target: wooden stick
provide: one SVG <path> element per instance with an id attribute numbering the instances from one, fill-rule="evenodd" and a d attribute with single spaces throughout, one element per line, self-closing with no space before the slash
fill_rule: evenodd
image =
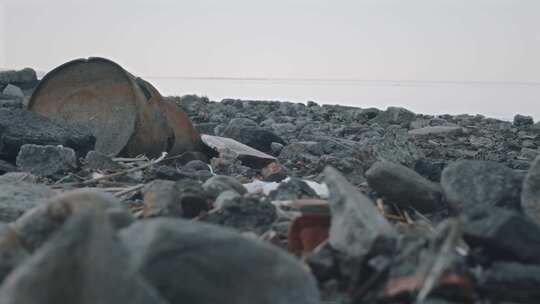
<path id="1" fill-rule="evenodd" d="M 144 186 L 144 184 L 139 184 L 128 188 L 118 192 L 114 194 L 115 196 L 119 197 L 126 194 L 136 191 L 143 188 Z"/>
<path id="2" fill-rule="evenodd" d="M 147 168 L 157 164 L 165 160 L 168 153 L 164 152 L 163 152 L 162 156 L 155 160 L 150 162 L 147 164 L 114 173 L 102 176 L 81 182 L 77 183 L 58 184 L 60 185 L 58 186 L 84 186 L 93 184 L 100 181 L 110 179 L 119 176 L 146 169 Z"/>

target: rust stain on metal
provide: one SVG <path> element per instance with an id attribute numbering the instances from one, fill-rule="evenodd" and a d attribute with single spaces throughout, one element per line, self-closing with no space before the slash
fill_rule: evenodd
<path id="1" fill-rule="evenodd" d="M 141 154 L 155 157 L 166 151 L 172 154 L 199 150 L 201 145 L 199 136 L 188 117 L 173 104 L 165 100 L 157 90 L 149 83 L 132 75 L 116 63 L 104 58 L 91 58 L 87 59 L 79 59 L 63 64 L 46 75 L 36 89 L 29 103 L 30 110 L 58 120 L 87 127 L 96 137 L 96 150 L 111 155 L 135 156 Z"/>

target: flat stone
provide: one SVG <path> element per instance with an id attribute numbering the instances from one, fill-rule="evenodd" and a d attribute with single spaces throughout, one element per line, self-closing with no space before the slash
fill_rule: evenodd
<path id="1" fill-rule="evenodd" d="M 21 87 L 28 88 L 36 86 L 38 82 L 36 72 L 32 69 L 27 68 L 17 71 L 10 70 L 8 71 L 0 71 L 0 84 L 12 84 L 17 85 Z"/>
<path id="2" fill-rule="evenodd" d="M 426 179 L 414 171 L 402 165 L 388 162 L 376 162 L 366 173 L 366 175 L 369 185 L 380 194 L 401 207 L 406 207 L 410 206 L 421 212 L 432 212 L 440 209 L 444 206 L 442 200 L 442 190 L 441 186 Z"/>
<path id="3" fill-rule="evenodd" d="M 329 200 L 332 217 L 329 238 L 329 243 L 336 249 L 353 258 L 360 258 L 370 254 L 374 254 L 384 252 L 388 252 L 388 248 L 394 246 L 397 237 L 397 233 L 387 220 L 383 217 L 370 199 L 356 190 L 338 171 L 328 166 L 323 172 L 330 194 Z"/>
<path id="4" fill-rule="evenodd" d="M 18 166 L 22 171 L 29 172 L 36 175 L 43 176 L 50 176 L 56 174 L 60 174 L 73 171 L 78 168 L 77 159 L 74 149 L 58 146 L 42 146 L 30 144 L 24 144 L 21 148 L 16 161 Z"/>
<path id="5" fill-rule="evenodd" d="M 54 237 L 11 273 L 6 278 L 0 289 L 0 297 L 3 303 L 10 304 L 51 303 L 76 303 L 85 304 L 148 303 L 163 304 L 168 303 L 160 297 L 157 291 L 144 281 L 130 263 L 128 256 L 129 252 L 118 242 L 114 230 L 103 213 L 86 211 L 74 215 Z"/>
<path id="6" fill-rule="evenodd" d="M 275 161 L 276 158 L 230 138 L 228 138 L 203 134 L 201 137 L 202 141 L 208 146 L 214 150 L 218 152 L 227 149 L 233 151 L 241 162 L 247 166 L 254 168 L 262 168 L 270 163 Z"/>
<path id="7" fill-rule="evenodd" d="M 520 198 L 523 179 L 523 174 L 512 170 L 501 164 L 495 162 L 481 161 L 462 160 L 453 163 L 443 170 L 441 181 L 442 187 L 447 200 L 451 207 L 459 211 L 463 211 L 467 212 L 477 208 L 490 208 L 496 206 L 516 210 L 520 210 Z"/>
<path id="8" fill-rule="evenodd" d="M 155 286 L 166 300 L 171 304 L 189 303 L 196 304 L 223 304 L 227 303 L 246 304 L 260 303 L 265 304 L 313 304 L 320 303 L 319 296 L 315 280 L 297 260 L 272 245 L 246 238 L 228 229 L 212 225 L 175 219 L 151 219 L 139 222 L 120 232 L 120 238 L 132 255 L 133 264 L 149 283 Z M 183 279 L 179 281 L 179 273 Z"/>
<path id="9" fill-rule="evenodd" d="M 408 131 L 408 133 L 414 136 L 451 136 L 460 135 L 464 133 L 463 128 L 462 128 L 458 126 L 433 126 L 429 127 L 426 127 L 412 130 Z"/>
<path id="10" fill-rule="evenodd" d="M 48 199 L 54 196 L 54 192 L 44 185 L 39 185 L 20 181 L 18 182 L 0 182 L 0 222 L 10 222 L 14 221 L 29 210 L 44 203 Z"/>
<path id="11" fill-rule="evenodd" d="M 69 147 L 75 150 L 79 156 L 83 156 L 89 151 L 93 149 L 95 142 L 95 138 L 88 132 L 83 131 L 71 126 L 62 125 L 36 113 L 17 109 L 0 109 L 0 158 L 10 161 L 14 160 L 18 154 L 21 147 L 26 144 L 62 146 Z"/>

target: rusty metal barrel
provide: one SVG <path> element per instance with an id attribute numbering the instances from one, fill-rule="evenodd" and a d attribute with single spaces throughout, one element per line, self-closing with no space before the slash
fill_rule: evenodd
<path id="1" fill-rule="evenodd" d="M 132 75 L 115 62 L 102 58 L 90 58 L 73 60 L 58 67 L 47 74 L 37 87 L 29 102 L 29 110 L 36 112 L 53 119 L 88 128 L 96 138 L 96 150 L 109 155 L 117 155 L 134 156 L 142 154 L 154 157 L 165 151 L 175 155 L 188 151 L 198 151 L 201 146 L 200 138 L 186 114 L 178 109 L 176 105 L 164 99 L 158 91 L 149 83 Z"/>

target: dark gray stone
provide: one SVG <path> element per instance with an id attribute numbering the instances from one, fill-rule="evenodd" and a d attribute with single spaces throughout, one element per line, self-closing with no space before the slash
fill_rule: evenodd
<path id="1" fill-rule="evenodd" d="M 73 171 L 78 168 L 77 159 L 74 149 L 58 146 L 53 146 L 49 145 L 45 146 L 41 146 L 32 144 L 26 144 L 21 147 L 16 162 L 20 170 L 40 176 L 50 176 L 56 174 L 60 174 Z"/>
<path id="2" fill-rule="evenodd" d="M 272 200 L 282 201 L 287 200 L 317 198 L 319 197 L 315 191 L 304 181 L 298 178 L 293 177 L 286 181 L 280 183 L 277 189 L 270 192 L 269 195 Z"/>
<path id="3" fill-rule="evenodd" d="M 62 194 L 47 201 L 28 211 L 11 225 L 20 238 L 22 243 L 28 250 L 32 252 L 36 250 L 47 241 L 52 234 L 60 229 L 66 221 L 74 214 L 79 213 L 85 210 L 91 210 L 105 213 L 115 228 L 120 229 L 130 225 L 134 220 L 131 214 L 119 200 L 107 193 L 94 190 L 83 189 L 79 189 Z"/>
<path id="4" fill-rule="evenodd" d="M 437 184 L 426 179 L 414 171 L 402 165 L 386 162 L 376 162 L 366 173 L 366 175 L 369 185 L 380 194 L 402 207 L 410 206 L 421 212 L 432 212 L 440 209 L 444 206 L 442 200 L 442 188 Z"/>
<path id="5" fill-rule="evenodd" d="M 210 197 L 214 199 L 218 197 L 222 192 L 229 190 L 233 190 L 242 195 L 246 193 L 247 191 L 243 185 L 235 178 L 228 176 L 220 175 L 216 175 L 206 181 L 202 186 L 206 192 Z"/>
<path id="6" fill-rule="evenodd" d="M 210 171 L 209 165 L 206 163 L 202 161 L 198 160 L 194 160 L 189 162 L 182 167 L 182 170 L 193 171 Z"/>
<path id="7" fill-rule="evenodd" d="M 10 222 L 15 220 L 25 213 L 27 211 L 43 203 L 48 199 L 54 196 L 54 192 L 44 185 L 33 184 L 20 181 L 22 182 L 6 182 L 0 183 L 0 221 L 5 222 Z"/>
<path id="8" fill-rule="evenodd" d="M 223 304 L 227 303 L 246 304 L 287 304 L 291 303 L 304 304 L 320 303 L 315 281 L 299 262 L 292 257 L 269 244 L 248 239 L 223 227 L 174 219 L 152 219 L 139 222 L 120 232 L 121 239 L 132 256 L 133 264 L 150 284 L 154 285 L 170 304 L 188 303 L 197 304 Z M 179 281 L 179 273 L 182 279 Z"/>
<path id="9" fill-rule="evenodd" d="M 516 210 L 520 210 L 520 198 L 523 179 L 523 174 L 512 170 L 501 164 L 487 161 L 481 161 L 461 160 L 451 164 L 442 172 L 441 183 L 445 196 L 450 206 L 457 210 L 467 212 L 476 208 L 484 208 L 496 206 Z"/>
<path id="10" fill-rule="evenodd" d="M 523 187 L 521 195 L 521 205 L 524 212 L 527 215 L 535 221 L 540 224 L 540 157 L 537 157 L 531 166 L 525 178 L 523 183 Z"/>
<path id="11" fill-rule="evenodd" d="M 10 163 L 0 159 L 0 175 L 3 174 L 11 172 L 15 172 L 18 171 L 17 167 Z"/>
<path id="12" fill-rule="evenodd" d="M 85 158 L 86 168 L 93 170 L 117 170 L 123 168 L 120 164 L 112 160 L 112 158 L 100 152 L 96 151 L 89 151 Z"/>
<path id="13" fill-rule="evenodd" d="M 15 109 L 22 109 L 23 107 L 23 99 L 5 99 L 0 96 L 0 108 Z"/>
<path id="14" fill-rule="evenodd" d="M 388 107 L 385 111 L 378 114 L 372 121 L 380 124 L 387 125 L 395 124 L 400 125 L 404 127 L 408 127 L 410 123 L 416 119 L 416 114 L 404 108 L 400 107 Z"/>
<path id="15" fill-rule="evenodd" d="M 18 154 L 21 147 L 25 144 L 48 145 L 60 145 L 74 149 L 82 157 L 89 151 L 93 149 L 95 142 L 95 137 L 88 132 L 84 132 L 72 126 L 67 126 L 54 122 L 47 118 L 38 114 L 24 110 L 12 109 L 0 109 L 0 158 L 11 161 L 15 159 Z"/>
<path id="16" fill-rule="evenodd" d="M 534 121 L 532 117 L 530 116 L 526 116 L 518 114 L 514 116 L 513 122 L 514 126 L 522 127 L 525 126 L 529 126 L 534 124 Z"/>
<path id="17" fill-rule="evenodd" d="M 231 138 L 260 151 L 267 153 L 272 153 L 271 144 L 275 142 L 283 144 L 286 143 L 278 136 L 270 131 L 259 127 L 257 123 L 249 119 L 243 118 L 236 118 L 231 120 L 221 135 L 222 136 Z"/>
<path id="18" fill-rule="evenodd" d="M 241 232 L 249 232 L 261 235 L 271 229 L 273 224 L 277 218 L 276 208 L 267 201 L 262 201 L 255 197 L 238 197 L 229 199 L 221 209 L 207 216 L 204 221 L 211 223 L 236 229 Z M 227 191 L 222 193 L 223 194 L 231 191 Z"/>
<path id="19" fill-rule="evenodd" d="M 328 166 L 324 171 L 325 181 L 328 186 L 330 194 L 329 200 L 332 217 L 329 239 L 329 243 L 336 249 L 353 258 L 361 258 L 369 254 L 374 254 L 389 250 L 389 247 L 393 247 L 397 237 L 397 233 L 387 220 L 383 217 L 370 199 L 357 191 L 338 171 Z"/>
<path id="20" fill-rule="evenodd" d="M 0 86 L 2 85 L 13 84 L 21 87 L 25 89 L 31 88 L 37 85 L 38 82 L 36 72 L 33 69 L 27 68 L 17 71 L 0 71 Z"/>
<path id="21" fill-rule="evenodd" d="M 505 263 L 499 262 L 494 264 L 482 274 L 477 283 L 481 296 L 494 301 L 494 303 L 528 303 L 532 304 L 539 303 L 540 299 L 540 289 L 537 287 L 540 286 L 540 266 L 525 265 L 517 263 Z"/>
<path id="22" fill-rule="evenodd" d="M 354 151 L 354 155 L 365 164 L 365 170 L 367 170 L 377 161 L 387 161 L 404 165 L 411 168 L 415 165 L 418 160 L 424 158 L 424 154 L 411 140 L 406 130 L 396 126 L 390 126 L 386 131 L 383 138 L 376 137 L 362 142 L 361 146 Z"/>
<path id="23" fill-rule="evenodd" d="M 86 211 L 74 215 L 61 230 L 57 232 L 54 237 L 10 274 L 6 278 L 0 289 L 0 296 L 2 303 L 11 304 L 29 304 L 78 303 L 82 304 L 109 303 L 151 303 L 162 304 L 166 303 L 153 288 L 144 281 L 129 262 L 128 253 L 115 236 L 114 231 L 103 213 Z"/>
<path id="24" fill-rule="evenodd" d="M 540 226 L 526 216 L 517 213 L 517 212 L 494 207 L 489 209 L 477 211 L 469 215 L 463 229 L 464 233 L 464 238 L 470 246 L 485 248 L 484 253 L 492 259 L 512 261 L 540 264 Z"/>
<path id="25" fill-rule="evenodd" d="M 203 211 L 208 210 L 207 197 L 201 185 L 197 182 L 189 180 L 184 180 L 179 182 L 175 182 L 164 180 L 155 180 L 145 186 L 142 191 L 144 202 L 144 206 L 143 213 L 145 217 L 164 216 L 191 218 L 198 216 Z"/>

